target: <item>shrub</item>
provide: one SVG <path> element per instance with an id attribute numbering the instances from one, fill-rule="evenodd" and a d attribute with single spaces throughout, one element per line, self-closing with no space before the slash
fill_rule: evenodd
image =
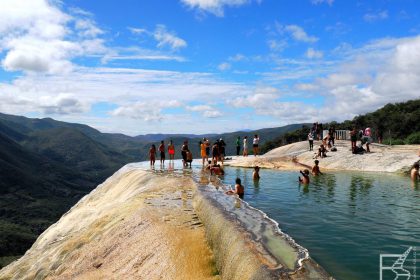
<path id="1" fill-rule="evenodd" d="M 406 144 L 420 144 L 420 132 L 415 132 L 411 134 L 406 138 Z"/>

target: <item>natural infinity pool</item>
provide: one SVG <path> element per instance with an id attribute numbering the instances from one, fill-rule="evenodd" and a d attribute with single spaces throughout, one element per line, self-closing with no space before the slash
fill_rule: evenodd
<path id="1" fill-rule="evenodd" d="M 261 180 L 256 184 L 252 179 L 252 169 L 248 169 L 228 167 L 225 175 L 222 179 L 225 184 L 233 184 L 236 177 L 241 178 L 245 187 L 246 192 L 244 200 L 252 206 L 265 212 L 270 217 L 278 222 L 281 230 L 294 238 L 296 242 L 308 249 L 311 257 L 321 265 L 337 279 L 379 279 L 379 255 L 383 253 L 402 254 L 410 246 L 420 246 L 420 191 L 417 186 L 412 186 L 408 178 L 397 175 L 378 173 L 355 173 L 351 172 L 329 173 L 313 179 L 308 187 L 299 186 L 297 182 L 298 172 L 267 170 L 260 170 Z"/>

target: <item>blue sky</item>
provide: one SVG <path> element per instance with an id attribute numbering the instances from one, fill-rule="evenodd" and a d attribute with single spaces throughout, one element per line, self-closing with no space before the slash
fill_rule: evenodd
<path id="1" fill-rule="evenodd" d="M 343 120 L 374 110 L 389 102 L 399 102 L 419 97 L 420 79 L 420 2 L 412 0 L 360 1 L 318 0 L 282 1 L 274 0 L 222 0 L 86 1 L 0 0 L 0 112 L 37 117 L 52 117 L 60 120 L 87 124 L 106 132 L 121 132 L 131 135 L 151 133 L 207 133 L 280 126 L 300 122 Z"/>

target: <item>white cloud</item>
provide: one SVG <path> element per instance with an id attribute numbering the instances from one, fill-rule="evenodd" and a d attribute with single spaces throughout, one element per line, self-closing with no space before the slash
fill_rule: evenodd
<path id="1" fill-rule="evenodd" d="M 274 117 L 282 120 L 283 123 L 289 123 L 306 122 L 316 120 L 320 110 L 300 102 L 286 102 L 278 101 L 281 95 L 278 89 L 271 87 L 261 87 L 256 89 L 253 93 L 246 96 L 234 98 L 228 101 L 229 104 L 237 108 L 245 107 L 254 109 L 256 114 Z"/>
<path id="2" fill-rule="evenodd" d="M 271 50 L 276 52 L 280 52 L 284 50 L 287 46 L 288 45 L 286 40 L 278 40 L 270 39 L 272 40 L 268 40 L 267 42 L 270 49 Z"/>
<path id="3" fill-rule="evenodd" d="M 139 34 L 150 33 L 147 30 L 147 29 L 142 28 L 128 27 L 126 28 L 132 33 L 137 35 Z"/>
<path id="4" fill-rule="evenodd" d="M 130 32 L 135 35 L 140 35 L 144 34 L 152 37 L 158 42 L 157 47 L 159 48 L 168 47 L 172 50 L 177 50 L 183 48 L 187 46 L 187 42 L 183 39 L 177 36 L 175 32 L 168 31 L 166 26 L 162 24 L 158 24 L 153 32 L 143 28 L 131 27 L 126 27 Z"/>
<path id="5" fill-rule="evenodd" d="M 236 62 L 247 60 L 247 59 L 243 54 L 239 54 L 239 53 L 235 55 L 228 58 L 229 61 Z"/>
<path id="6" fill-rule="evenodd" d="M 322 51 L 318 51 L 312 48 L 308 48 L 305 54 L 307 58 L 312 59 L 318 59 L 323 57 L 323 53 Z"/>
<path id="7" fill-rule="evenodd" d="M 319 40 L 318 39 L 318 38 L 314 36 L 309 36 L 302 27 L 301 27 L 297 25 L 288 25 L 284 27 L 284 29 L 285 31 L 291 34 L 291 35 L 295 40 L 309 43 L 313 43 Z"/>
<path id="8" fill-rule="evenodd" d="M 138 47 L 126 47 L 122 48 L 118 47 L 110 51 L 102 57 L 101 61 L 105 64 L 109 61 L 116 60 L 149 60 L 174 61 L 183 62 L 187 60 L 183 57 L 178 55 L 174 55 L 173 53 L 161 51 L 162 50 L 153 50 L 145 49 Z"/>
<path id="9" fill-rule="evenodd" d="M 112 116 L 132 118 L 133 119 L 138 119 L 143 120 L 147 122 L 154 121 L 161 121 L 166 117 L 162 114 L 162 110 L 166 108 L 173 108 L 180 107 L 182 104 L 176 100 L 172 100 L 168 101 L 141 101 L 121 106 L 111 112 Z"/>
<path id="10" fill-rule="evenodd" d="M 161 48 L 167 46 L 174 50 L 186 47 L 187 45 L 186 41 L 176 36 L 176 34 L 172 32 L 167 31 L 166 26 L 164 25 L 157 25 L 155 30 L 154 33 L 154 38 L 158 41 L 158 45 L 157 46 Z"/>
<path id="11" fill-rule="evenodd" d="M 388 13 L 385 9 L 384 11 L 379 11 L 375 13 L 366 13 L 363 17 L 363 19 L 367 22 L 372 22 L 380 20 L 383 20 L 388 18 Z"/>
<path id="12" fill-rule="evenodd" d="M 396 39 L 389 38 L 372 42 L 359 49 L 352 49 L 347 53 L 348 57 L 348 61 L 337 65 L 330 71 L 334 72 L 323 78 L 316 79 L 313 84 L 305 84 L 302 89 L 306 88 L 310 91 L 311 85 L 318 89 L 325 98 L 325 106 L 329 108 L 331 114 L 341 119 L 349 119 L 358 114 L 365 113 L 376 109 L 390 102 L 399 102 L 419 98 L 418 88 L 420 88 L 420 36 L 415 37 Z"/>
<path id="13" fill-rule="evenodd" d="M 227 6 L 240 6 L 250 2 L 250 0 L 181 0 L 182 4 L 183 3 L 189 7 L 195 9 L 197 9 L 204 12 L 209 12 L 217 16 L 222 17 L 224 14 L 224 7 Z"/>
<path id="14" fill-rule="evenodd" d="M 299 83 L 294 86 L 297 90 L 306 91 L 314 91 L 319 89 L 319 86 L 314 84 L 306 83 Z"/>
<path id="15" fill-rule="evenodd" d="M 205 111 L 203 112 L 203 116 L 209 118 L 217 118 L 223 116 L 223 113 L 217 110 L 213 110 L 211 111 Z"/>
<path id="16" fill-rule="evenodd" d="M 206 105 L 218 100 L 222 103 L 225 97 L 235 97 L 251 91 L 248 86 L 230 82 L 222 81 L 212 74 L 204 73 L 165 71 L 122 68 L 75 68 L 71 75 L 29 75 L 20 77 L 9 83 L 0 83 L 0 112 L 23 115 L 30 113 L 39 116 L 52 116 L 61 120 L 75 121 L 95 125 L 98 120 L 92 123 L 87 113 L 91 107 L 98 103 L 111 105 L 109 119 L 104 118 L 100 125 L 108 131 L 123 131 L 135 134 L 141 131 L 146 132 L 159 131 L 158 127 L 148 125 L 152 121 L 158 121 L 159 125 L 174 132 L 180 132 L 181 127 L 169 124 L 180 123 L 187 126 L 191 117 L 189 110 L 183 106 L 199 101 Z M 223 116 L 223 112 L 214 106 L 207 107 L 189 107 L 207 118 Z M 179 108 L 178 113 L 174 115 L 166 111 L 170 108 Z M 220 131 L 216 124 L 207 128 Z M 194 128 L 197 124 L 191 123 L 190 129 Z M 104 124 L 109 123 L 109 128 Z M 205 128 L 200 128 L 203 133 Z"/>
<path id="17" fill-rule="evenodd" d="M 186 106 L 187 110 L 195 112 L 199 112 L 202 113 L 203 116 L 209 118 L 215 118 L 223 116 L 223 113 L 213 107 L 209 105 L 196 105 L 194 106 Z"/>
<path id="18" fill-rule="evenodd" d="M 230 69 L 232 65 L 230 63 L 224 62 L 218 65 L 218 69 L 221 71 L 225 71 Z"/>
<path id="19" fill-rule="evenodd" d="M 334 2 L 334 0 L 311 0 L 311 3 L 316 5 L 321 4 L 325 4 L 323 3 L 330 5 L 331 7 Z"/>
<path id="20" fill-rule="evenodd" d="M 5 56 L 2 62 L 3 68 L 8 71 L 21 71 L 54 73 L 69 72 L 73 66 L 71 59 L 78 56 L 83 56 L 103 53 L 106 49 L 103 45 L 103 41 L 95 37 L 102 34 L 102 30 L 98 28 L 93 20 L 89 18 L 82 18 L 80 14 L 76 15 L 70 15 L 63 12 L 51 2 L 43 0 L 23 1 L 25 0 L 3 0 L 1 4 L 0 15 L 0 51 L 4 52 Z"/>

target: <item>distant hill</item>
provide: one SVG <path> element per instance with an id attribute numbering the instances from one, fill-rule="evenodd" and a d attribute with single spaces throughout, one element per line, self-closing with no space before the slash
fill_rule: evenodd
<path id="1" fill-rule="evenodd" d="M 150 134 L 131 137 L 123 134 L 111 133 L 103 133 L 91 127 L 82 124 L 61 122 L 50 118 L 36 119 L 10 115 L 0 113 L 0 267 L 26 251 L 41 232 L 54 222 L 76 202 L 126 163 L 137 161 L 147 160 L 149 147 L 153 143 L 158 144 L 162 139 L 167 143 L 173 139 L 177 149 L 176 158 L 180 158 L 180 148 L 184 140 L 188 140 L 192 151 L 196 158 L 200 156 L 198 142 L 204 137 L 209 138 L 212 142 L 222 137 L 227 144 L 227 154 L 234 154 L 236 137 L 247 135 L 252 138 L 253 134 L 259 134 L 263 143 L 284 133 L 302 127 L 298 124 L 275 128 L 271 128 L 245 132 L 235 132 L 220 134 L 197 135 L 193 134 Z"/>
<path id="2" fill-rule="evenodd" d="M 82 174 L 37 154 L 23 147 L 0 132 L 0 238 L 0 265 L 2 256 L 13 256 L 22 254 L 33 242 L 41 232 L 56 220 L 87 192 L 94 187 L 94 183 Z M 4 126 L 0 124 L 0 130 L 5 131 Z"/>

